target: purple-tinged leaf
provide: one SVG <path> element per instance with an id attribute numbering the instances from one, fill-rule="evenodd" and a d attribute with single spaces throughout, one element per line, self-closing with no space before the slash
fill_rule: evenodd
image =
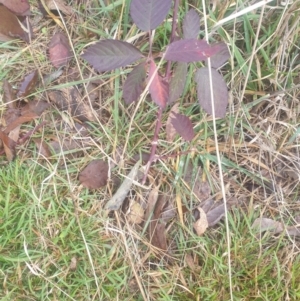
<path id="1" fill-rule="evenodd" d="M 34 89 L 36 88 L 38 81 L 39 77 L 38 76 L 38 71 L 36 70 L 30 73 L 31 74 L 26 75 L 22 82 L 19 90 L 17 94 L 19 98 L 20 97 L 26 97 L 30 94 L 31 94 Z"/>
<path id="2" fill-rule="evenodd" d="M 185 62 L 187 63 L 192 62 L 203 61 L 215 54 L 220 50 L 216 47 L 213 47 L 204 40 L 190 39 L 184 39 L 182 40 L 176 41 L 172 43 L 168 46 L 164 57 L 166 60 L 175 61 Z"/>
<path id="3" fill-rule="evenodd" d="M 226 83 L 223 78 L 215 69 L 211 69 L 211 73 L 213 86 L 214 106 L 215 112 L 215 116 L 222 118 L 226 115 L 226 109 L 228 102 L 228 92 Z M 212 114 L 212 109 L 211 96 L 209 76 L 209 70 L 206 66 L 205 68 L 198 69 L 195 75 L 195 79 L 197 86 L 197 92 L 200 105 L 207 113 Z"/>
<path id="4" fill-rule="evenodd" d="M 71 50 L 68 39 L 63 33 L 56 33 L 52 38 L 49 45 L 49 55 L 51 63 L 57 68 L 66 65 L 71 55 Z"/>
<path id="5" fill-rule="evenodd" d="M 124 99 L 126 104 L 130 104 L 138 99 L 142 92 L 145 87 L 146 71 L 146 64 L 147 63 L 143 62 L 136 66 L 135 66 L 126 79 L 123 88 L 123 97 Z"/>
<path id="6" fill-rule="evenodd" d="M 183 22 L 183 35 L 184 39 L 197 39 L 200 31 L 200 19 L 199 15 L 196 11 L 195 9 L 190 9 L 186 15 L 185 16 Z"/>
<path id="7" fill-rule="evenodd" d="M 195 136 L 192 123 L 190 119 L 186 116 L 178 113 L 173 113 L 173 117 L 174 116 L 171 121 L 175 129 L 180 136 L 187 141 L 191 141 L 194 137 Z"/>
<path id="8" fill-rule="evenodd" d="M 150 63 L 148 81 L 150 81 L 149 91 L 152 99 L 156 104 L 162 108 L 165 108 L 166 105 L 168 100 L 169 94 L 169 86 L 167 82 L 165 82 L 157 72 L 157 68 L 153 60 L 151 60 Z"/>
<path id="9" fill-rule="evenodd" d="M 154 29 L 163 22 L 169 11 L 173 0 L 132 0 L 130 7 L 130 14 L 134 22 L 138 28 L 144 31 L 149 31 Z"/>
<path id="10" fill-rule="evenodd" d="M 123 41 L 109 39 L 100 41 L 93 45 L 87 48 L 81 56 L 92 65 L 98 72 L 110 71 L 114 69 L 128 65 L 134 62 L 144 55 L 135 47 L 133 45 Z"/>
<path id="11" fill-rule="evenodd" d="M 178 62 L 176 66 L 172 77 L 170 82 L 169 95 L 168 103 L 170 104 L 177 100 L 181 95 L 184 89 L 186 81 L 188 67 L 187 63 L 182 62 Z"/>
<path id="12" fill-rule="evenodd" d="M 230 57 L 230 54 L 228 48 L 226 44 L 221 42 L 221 43 L 214 44 L 210 47 L 215 48 L 219 50 L 213 55 L 210 58 L 211 63 L 211 67 L 217 69 L 223 65 Z"/>

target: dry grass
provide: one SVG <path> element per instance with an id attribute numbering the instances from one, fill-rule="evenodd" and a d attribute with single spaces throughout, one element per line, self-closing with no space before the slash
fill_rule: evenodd
<path id="1" fill-rule="evenodd" d="M 188 81 L 181 103 L 181 110 L 193 120 L 197 136 L 190 145 L 178 138 L 172 145 L 166 141 L 165 132 L 160 133 L 159 155 L 171 155 L 193 149 L 193 153 L 162 160 L 152 167 L 145 187 L 134 185 L 128 199 L 146 205 L 151 190 L 157 186 L 176 210 L 176 216 L 168 222 L 166 229 L 168 252 L 162 252 L 149 243 L 145 226 L 130 224 L 126 206 L 114 214 L 106 217 L 103 207 L 119 186 L 114 179 L 105 188 L 90 192 L 82 187 L 77 180 L 79 171 L 92 159 L 100 158 L 110 162 L 111 178 L 122 180 L 132 167 L 131 157 L 149 150 L 155 124 L 156 106 L 146 102 L 126 107 L 121 98 L 121 88 L 127 69 L 99 75 L 79 57 L 81 51 L 89 43 L 100 38 L 121 38 L 142 45 L 147 41 L 145 35 L 139 36 L 136 28 L 128 24 L 128 1 L 87 1 L 83 3 L 71 1 L 76 13 L 71 16 L 64 16 L 65 30 L 72 42 L 75 58 L 70 63 L 70 67 L 77 67 L 81 72 L 78 80 L 71 79 L 67 71 L 56 81 L 41 86 L 33 96 L 39 99 L 48 95 L 44 92 L 76 84 L 85 85 L 83 99 L 90 99 L 87 83 L 91 80 L 101 79 L 98 91 L 99 101 L 89 136 L 82 135 L 73 130 L 74 121 L 68 112 L 61 112 L 53 107 L 38 120 L 22 126 L 22 133 L 26 132 L 45 120 L 48 124 L 33 136 L 47 141 L 55 138 L 62 144 L 67 138 L 74 139 L 81 145 L 82 155 L 74 158 L 64 153 L 45 159 L 38 152 L 32 138 L 19 149 L 16 161 L 6 164 L 4 157 L 0 174 L 0 270 L 1 300 L 280 300 L 300 300 L 300 263 L 298 238 L 285 235 L 273 235 L 269 232 L 257 234 L 250 226 L 257 217 L 268 217 L 290 226 L 299 224 L 300 127 L 299 108 L 299 1 L 295 0 L 291 4 L 284 6 L 274 4 L 250 10 L 236 19 L 229 20 L 210 33 L 211 40 L 222 40 L 228 43 L 232 58 L 221 70 L 230 89 L 230 102 L 226 118 L 217 121 L 214 128 L 212 119 L 197 107 L 195 86 L 191 81 L 193 70 L 188 74 Z M 28 46 L 18 41 L 2 43 L 0 47 L 0 80 L 7 79 L 16 86 L 28 72 L 38 68 L 41 77 L 55 70 L 48 61 L 46 50 L 51 37 L 59 28 L 52 20 L 43 18 L 33 2 L 32 24 L 35 37 Z M 208 182 L 214 201 L 223 200 L 222 187 L 228 200 L 236 199 L 240 203 L 227 215 L 228 229 L 223 221 L 199 238 L 193 231 L 193 209 L 200 203 L 192 189 L 201 180 Z M 235 6 L 229 1 L 214 1 L 208 19 L 208 29 L 228 16 L 250 6 L 250 1 L 238 1 Z M 184 167 L 191 161 L 196 173 L 201 165 L 200 175 L 191 182 L 184 181 Z M 168 36 L 165 28 L 157 29 L 158 45 L 165 46 Z M 201 13 L 202 1 L 190 1 Z M 180 13 L 181 18 L 189 4 L 183 2 Z M 220 179 L 218 155 L 221 160 L 223 183 Z M 218 149 L 214 140 L 217 133 Z M 1 101 L 2 113 L 6 109 Z"/>

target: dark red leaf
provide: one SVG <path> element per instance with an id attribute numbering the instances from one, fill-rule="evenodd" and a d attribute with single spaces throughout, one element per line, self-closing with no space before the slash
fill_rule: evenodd
<path id="1" fill-rule="evenodd" d="M 173 0 L 132 0 L 130 7 L 130 13 L 133 20 L 136 25 L 140 29 L 144 31 L 149 31 L 154 29 L 163 22 L 169 11 Z"/>
<path id="2" fill-rule="evenodd" d="M 57 68 L 66 65 L 71 55 L 70 46 L 68 40 L 68 38 L 62 33 L 56 33 L 52 38 L 49 45 L 49 55 L 51 63 Z"/>
<path id="3" fill-rule="evenodd" d="M 21 26 L 19 21 L 16 15 L 15 15 L 8 9 L 4 6 L 0 6 L 0 41 L 7 41 L 12 40 L 16 38 L 19 38 L 27 42 L 29 42 L 29 38 L 27 33 L 25 32 Z"/>
<path id="4" fill-rule="evenodd" d="M 103 40 L 87 48 L 81 56 L 92 65 L 97 71 L 101 72 L 106 71 L 110 71 L 117 68 L 125 66 L 134 62 L 144 55 L 136 48 L 133 45 L 123 41 L 108 39 L 110 40 Z"/>
<path id="5" fill-rule="evenodd" d="M 38 82 L 38 71 L 36 70 L 30 73 L 31 74 L 26 75 L 21 84 L 21 86 L 17 94 L 19 98 L 20 97 L 26 97 L 30 94 L 32 93 Z"/>
<path id="6" fill-rule="evenodd" d="M 135 66 L 128 76 L 124 84 L 123 89 L 123 97 L 125 101 L 126 104 L 129 104 L 137 100 L 145 87 L 146 71 L 146 64 L 147 63 L 143 62 L 136 66 Z"/>
<path id="7" fill-rule="evenodd" d="M 30 13 L 30 6 L 28 0 L 0 0 L 0 4 L 1 3 L 7 7 L 10 11 L 17 15 L 21 15 L 22 16 L 31 14 Z"/>
<path id="8" fill-rule="evenodd" d="M 225 116 L 228 102 L 228 92 L 226 83 L 223 78 L 215 69 L 211 69 L 211 73 L 213 85 L 214 106 L 215 112 L 215 116 L 221 118 Z M 205 68 L 198 69 L 195 75 L 195 79 L 197 86 L 197 92 L 200 105 L 207 113 L 212 114 L 211 92 L 210 87 L 209 74 L 209 70 L 206 66 Z"/>
<path id="9" fill-rule="evenodd" d="M 192 123 L 188 117 L 184 115 L 178 113 L 174 113 L 172 114 L 173 116 L 171 122 L 177 132 L 181 137 L 187 141 L 191 141 L 194 137 L 194 132 Z"/>
<path id="10" fill-rule="evenodd" d="M 149 91 L 152 99 L 156 104 L 162 108 L 165 108 L 166 105 L 168 100 L 169 94 L 169 87 L 167 82 L 163 81 L 163 79 L 159 76 L 157 72 L 157 68 L 154 61 L 152 59 L 150 62 L 148 81 L 151 81 L 149 88 Z"/>
<path id="11" fill-rule="evenodd" d="M 195 9 L 190 9 L 186 15 L 183 21 L 183 35 L 184 39 L 197 39 L 200 31 L 200 19 L 199 15 L 196 11 Z"/>
<path id="12" fill-rule="evenodd" d="M 184 89 L 186 81 L 187 75 L 188 66 L 187 63 L 182 62 L 178 62 L 176 66 L 172 77 L 170 83 L 170 87 L 168 103 L 170 104 L 177 100 L 181 95 Z"/>
<path id="13" fill-rule="evenodd" d="M 223 65 L 230 57 L 230 52 L 229 54 L 228 46 L 224 43 L 216 43 L 218 44 L 214 44 L 210 47 L 215 48 L 219 50 L 213 55 L 210 58 L 211 63 L 211 67 L 217 69 Z"/>
<path id="14" fill-rule="evenodd" d="M 204 40 L 190 39 L 185 39 L 177 41 L 172 43 L 168 46 L 164 57 L 166 60 L 184 62 L 188 63 L 191 62 L 203 61 L 210 57 L 219 51 L 218 47 L 213 47 Z"/>
<path id="15" fill-rule="evenodd" d="M 105 186 L 107 182 L 108 176 L 108 169 L 109 169 L 108 165 L 105 161 L 101 160 L 93 160 L 80 172 L 79 176 L 79 180 L 82 185 L 87 188 L 92 189 L 96 189 Z"/>

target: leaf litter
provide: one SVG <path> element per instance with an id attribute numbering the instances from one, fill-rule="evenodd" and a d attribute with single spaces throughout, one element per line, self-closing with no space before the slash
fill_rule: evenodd
<path id="1" fill-rule="evenodd" d="M 128 218 L 130 222 L 138 224 L 149 219 L 148 235 L 151 242 L 154 246 L 164 250 L 168 249 L 166 234 L 166 224 L 175 214 L 175 209 L 172 200 L 168 200 L 160 195 L 158 189 L 153 189 L 153 196 L 148 198 L 148 207 L 145 211 L 142 205 L 135 201 L 131 202 L 128 212 Z M 211 192 L 208 183 L 199 180 L 195 185 L 186 175 L 184 179 L 188 183 L 193 193 L 202 202 L 195 210 L 198 216 L 193 226 L 198 235 L 203 235 L 208 227 L 216 225 L 225 216 L 225 206 L 221 202 L 215 203 L 210 196 Z M 83 96 L 79 88 L 75 86 L 70 88 L 55 90 L 50 93 L 50 100 L 61 110 L 67 111 L 73 117 L 81 122 L 94 121 L 90 106 L 80 108 Z M 9 135 L 24 122 L 30 121 L 41 114 L 50 105 L 46 101 L 36 100 L 28 102 L 21 110 L 9 104 L 14 102 L 15 98 L 14 92 L 11 88 L 5 87 L 7 102 L 7 108 L 12 110 L 6 120 Z M 106 162 L 95 164 L 96 160 L 89 163 L 79 176 L 79 180 L 85 188 L 94 189 L 107 185 L 108 167 Z M 67 64 L 70 56 L 68 39 L 54 36 L 49 46 L 49 58 L 53 65 L 58 68 Z M 35 139 L 39 152 L 48 158 L 54 153 L 73 150 L 77 147 L 72 139 L 67 139 L 62 142 L 54 140 L 47 144 L 45 141 Z M 108 204 L 106 209 L 118 210 L 132 188 L 134 181 L 139 179 L 134 167 L 128 176 Z M 291 235 L 298 235 L 298 228 L 294 227 L 289 228 L 278 222 L 261 220 L 252 226 L 261 231 L 270 231 L 276 234 L 285 231 Z M 167 98 L 160 95 L 154 97 L 161 107 L 179 98 L 183 91 L 184 86 L 177 76 L 173 82 L 174 96 Z M 145 75 L 144 70 L 139 70 L 142 77 L 137 76 L 135 85 L 129 85 L 127 103 L 135 101 L 144 85 Z M 4 144 L 7 153 L 7 157 L 10 161 L 15 155 L 15 142 L 17 135 L 12 139 L 3 130 L 0 137 Z M 29 77 L 24 80 L 18 93 L 19 97 L 26 97 L 33 92 L 36 83 Z M 228 59 L 228 49 L 224 47 L 222 53 L 211 57 L 212 67 L 218 68 Z M 185 38 L 196 38 L 196 33 L 199 29 L 191 24 L 186 23 Z M 191 140 L 181 128 L 179 117 L 176 131 L 186 140 Z M 224 106 L 226 110 L 227 103 L 222 100 L 222 111 L 215 114 L 220 117 L 224 115 Z M 185 72 L 178 72 L 186 75 L 187 63 L 179 63 L 180 68 Z M 162 85 L 163 79 L 159 75 L 157 84 L 152 90 Z M 174 141 L 174 134 L 169 135 L 168 142 Z M 174 123 L 170 117 L 170 123 L 175 131 Z M 237 203 L 237 201 L 228 204 L 228 208 Z M 11 36 L 22 38 L 20 33 Z M 181 115 L 177 110 L 173 116 Z M 138 59 L 143 56 L 136 53 Z M 208 99 L 206 94 L 203 101 Z M 175 56 L 181 54 L 170 53 Z M 137 91 L 130 91 L 131 87 Z M 269 226 L 262 226 L 263 222 Z M 180 121 L 185 121 L 182 117 Z"/>

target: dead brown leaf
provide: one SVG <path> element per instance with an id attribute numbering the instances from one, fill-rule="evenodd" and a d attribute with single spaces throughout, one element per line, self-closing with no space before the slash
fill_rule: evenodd
<path id="1" fill-rule="evenodd" d="M 93 160 L 80 172 L 79 176 L 79 180 L 82 185 L 87 188 L 92 189 L 96 189 L 105 186 L 107 183 L 109 166 L 108 165 L 105 161 L 101 160 Z"/>
<path id="2" fill-rule="evenodd" d="M 5 132 L 0 131 L 0 138 L 2 141 L 2 142 L 6 156 L 8 160 L 8 161 L 12 161 L 14 159 L 16 152 L 16 148 L 15 150 L 16 145 L 17 144 L 4 133 Z"/>
<path id="3" fill-rule="evenodd" d="M 56 33 L 52 38 L 49 45 L 49 57 L 51 62 L 54 66 L 54 67 L 58 68 L 67 64 L 67 63 L 70 58 L 71 54 L 69 42 L 67 37 L 62 33 Z"/>
<path id="4" fill-rule="evenodd" d="M 36 87 L 39 79 L 37 70 L 35 70 L 24 77 L 24 78 L 19 89 L 18 94 L 17 92 L 18 97 L 26 97 L 31 94 Z"/>
<path id="5" fill-rule="evenodd" d="M 179 104 L 177 103 L 172 107 L 170 113 L 169 111 L 169 116 L 166 123 L 166 138 L 168 142 L 173 142 L 175 138 L 177 132 L 174 127 L 172 123 L 172 114 L 175 113 L 179 113 Z"/>
<path id="6" fill-rule="evenodd" d="M 29 38 L 28 33 L 24 31 L 20 24 L 20 22 L 17 17 L 17 16 L 12 13 L 9 9 L 4 6 L 0 6 L 0 41 L 7 41 L 12 40 L 16 38 L 19 38 L 25 41 L 25 42 L 29 42 Z"/>
<path id="7" fill-rule="evenodd" d="M 272 219 L 263 217 L 260 217 L 255 220 L 252 225 L 252 229 L 256 230 L 256 231 L 261 233 L 267 231 L 271 232 L 273 234 L 279 234 L 283 233 L 287 235 L 294 236 L 300 236 L 300 227 L 294 226 L 287 226 L 282 223 L 283 222 L 276 221 Z"/>
<path id="8" fill-rule="evenodd" d="M 139 224 L 143 222 L 144 220 L 144 214 L 145 214 L 144 210 L 141 205 L 137 202 L 133 200 L 132 201 L 130 205 L 129 210 L 129 211 L 127 215 L 129 222 L 133 224 Z"/>
<path id="9" fill-rule="evenodd" d="M 9 133 L 18 126 L 22 124 L 30 121 L 38 117 L 34 112 L 27 112 L 27 113 L 18 117 L 13 121 L 9 124 L 7 126 L 4 131 L 5 134 L 7 134 Z"/>
<path id="10" fill-rule="evenodd" d="M 3 101 L 7 106 L 10 109 L 15 109 L 15 102 L 14 102 L 16 98 L 16 94 L 11 85 L 5 78 L 3 81 L 3 90 L 4 94 Z"/>
<path id="11" fill-rule="evenodd" d="M 166 232 L 165 228 L 166 224 L 161 218 L 162 213 L 165 205 L 166 205 L 166 200 L 164 196 L 160 195 L 159 194 L 157 200 L 156 197 L 156 191 L 154 191 L 152 196 L 153 200 L 151 200 L 150 204 L 153 209 L 153 211 L 148 228 L 148 233 L 149 239 L 151 244 L 156 247 L 163 250 L 167 250 L 167 245 Z M 151 213 L 149 213 L 150 209 L 147 209 L 146 214 L 147 216 L 151 216 Z M 153 205 L 154 201 L 155 203 L 154 208 Z"/>
<path id="12" fill-rule="evenodd" d="M 30 13 L 30 6 L 28 0 L 0 0 L 0 4 L 1 3 L 5 6 L 12 12 L 17 15 L 22 16 L 29 15 Z"/>
<path id="13" fill-rule="evenodd" d="M 53 0 L 44 0 L 45 4 L 46 4 L 48 9 L 52 11 L 56 11 L 59 10 L 66 15 L 69 15 L 73 13 L 73 10 L 71 6 L 67 6 L 63 0 L 55 0 L 55 4 Z"/>
<path id="14" fill-rule="evenodd" d="M 89 105 L 83 101 L 80 93 L 77 88 L 73 87 L 65 88 L 61 90 L 57 90 L 49 92 L 48 95 L 49 99 L 55 104 L 60 111 L 68 111 L 71 116 L 83 122 L 88 121 L 95 121 L 95 117 Z"/>
<path id="15" fill-rule="evenodd" d="M 47 102 L 43 100 L 34 100 L 27 102 L 21 109 L 21 114 L 26 116 L 29 112 L 30 112 L 37 115 L 37 116 L 41 116 L 41 115 L 45 110 L 49 108 L 50 104 Z"/>
<path id="16" fill-rule="evenodd" d="M 49 158 L 51 155 L 51 150 L 50 152 L 49 147 L 45 141 L 42 141 L 42 139 L 33 139 L 34 142 L 37 148 L 38 152 L 38 154 L 46 158 Z"/>

